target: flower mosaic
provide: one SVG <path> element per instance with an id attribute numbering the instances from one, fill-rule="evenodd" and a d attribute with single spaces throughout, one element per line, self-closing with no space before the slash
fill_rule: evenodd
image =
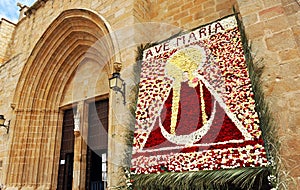
<path id="1" fill-rule="evenodd" d="M 266 153 L 259 124 L 259 119 L 256 111 L 254 98 L 239 31 L 234 17 L 232 16 L 202 27 L 145 50 L 143 57 L 136 114 L 131 173 L 136 174 L 158 173 L 167 171 L 174 172 L 226 169 L 244 167 L 267 166 Z"/>

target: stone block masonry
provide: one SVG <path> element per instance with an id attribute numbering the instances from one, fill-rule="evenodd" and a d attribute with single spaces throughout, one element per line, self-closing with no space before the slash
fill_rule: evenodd
<path id="1" fill-rule="evenodd" d="M 0 22 L 0 48 L 1 46 L 0 53 L 0 66 L 6 61 L 9 59 L 9 46 L 12 39 L 13 32 L 15 28 L 15 24 L 3 18 L 2 18 Z"/>

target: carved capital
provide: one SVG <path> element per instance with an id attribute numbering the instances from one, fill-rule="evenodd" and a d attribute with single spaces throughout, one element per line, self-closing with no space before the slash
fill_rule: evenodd
<path id="1" fill-rule="evenodd" d="M 121 71 L 122 67 L 122 63 L 118 62 L 114 62 L 113 66 L 114 64 L 114 68 L 115 72 L 119 73 Z"/>
<path id="2" fill-rule="evenodd" d="M 75 137 L 79 137 L 80 135 L 80 131 L 74 131 L 74 135 Z"/>

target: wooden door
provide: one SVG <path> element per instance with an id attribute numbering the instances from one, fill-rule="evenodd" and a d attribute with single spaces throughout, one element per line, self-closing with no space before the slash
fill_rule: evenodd
<path id="1" fill-rule="evenodd" d="M 57 189 L 60 190 L 72 190 L 73 165 L 74 161 L 74 118 L 73 109 L 69 109 L 64 112 L 63 126 L 62 129 L 62 139 L 61 144 L 60 159 L 58 177 L 58 184 Z"/>

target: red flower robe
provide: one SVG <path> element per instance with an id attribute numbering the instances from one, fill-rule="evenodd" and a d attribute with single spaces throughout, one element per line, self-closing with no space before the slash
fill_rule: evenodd
<path id="1" fill-rule="evenodd" d="M 200 87 L 199 83 L 195 88 L 189 86 L 187 82 L 182 82 L 181 85 L 180 96 L 180 100 L 178 110 L 176 129 L 176 135 L 187 135 L 199 129 L 203 126 L 202 113 L 202 108 L 200 98 Z M 203 138 L 193 144 L 213 143 L 222 142 L 235 139 L 236 140 L 240 140 L 244 139 L 242 134 L 231 120 L 220 106 L 218 102 L 216 102 L 216 112 L 211 127 Z M 162 135 L 161 130 L 159 126 L 159 119 L 157 119 L 153 129 L 148 138 L 144 147 L 152 149 L 167 147 L 179 146 L 170 142 Z M 170 132 L 171 119 L 172 109 L 172 105 L 173 89 L 171 89 L 170 93 L 167 99 L 164 104 L 160 117 L 163 125 L 166 131 Z M 205 104 L 205 111 L 209 119 L 211 115 L 214 104 L 215 98 L 211 94 L 207 88 L 203 84 L 203 93 Z M 191 148 L 186 148 L 180 151 L 192 151 Z M 194 151 L 199 150 L 199 147 L 193 147 Z M 206 149 L 208 147 L 203 147 Z"/>

